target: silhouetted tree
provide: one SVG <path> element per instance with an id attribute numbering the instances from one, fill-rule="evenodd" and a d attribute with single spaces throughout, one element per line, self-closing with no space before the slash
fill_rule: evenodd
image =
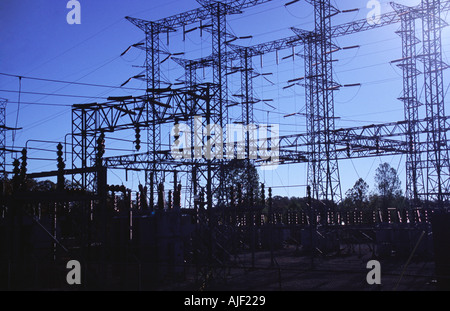
<path id="1" fill-rule="evenodd" d="M 346 199 L 345 199 L 348 205 L 352 205 L 350 206 L 356 208 L 361 208 L 367 205 L 367 204 L 369 200 L 369 185 L 361 178 L 356 181 L 356 182 L 354 186 L 346 192 Z"/>
<path id="2" fill-rule="evenodd" d="M 391 199 L 397 197 L 402 196 L 401 183 L 396 170 L 387 163 L 383 163 L 377 168 L 375 177 L 376 187 L 379 195 L 384 198 Z"/>
<path id="3" fill-rule="evenodd" d="M 236 188 L 236 194 L 239 190 L 237 189 L 238 185 L 242 185 L 242 197 L 243 201 L 249 203 L 251 198 L 250 193 L 253 190 L 253 200 L 255 203 L 260 194 L 259 191 L 259 175 L 255 166 L 251 163 L 246 160 L 232 159 L 225 167 L 225 181 L 226 189 L 230 189 L 232 186 Z"/>
<path id="4" fill-rule="evenodd" d="M 387 163 L 381 163 L 376 172 L 375 179 L 376 193 L 372 194 L 370 198 L 370 207 L 375 210 L 381 210 L 384 216 L 384 220 L 388 218 L 388 209 L 393 208 L 403 210 L 406 205 L 406 201 L 402 194 L 401 183 L 396 170 Z"/>

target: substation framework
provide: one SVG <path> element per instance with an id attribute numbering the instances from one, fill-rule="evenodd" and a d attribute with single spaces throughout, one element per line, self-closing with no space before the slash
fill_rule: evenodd
<path id="1" fill-rule="evenodd" d="M 176 186 L 178 173 L 186 173 L 188 177 L 189 208 L 195 210 L 198 228 L 207 250 L 204 254 L 209 260 L 198 270 L 204 283 L 212 276 L 225 278 L 224 262 L 217 257 L 218 252 L 224 251 L 235 254 L 227 243 L 225 236 L 236 236 L 237 214 L 247 218 L 251 237 L 252 261 L 254 265 L 255 232 L 260 211 L 250 202 L 248 211 L 237 212 L 233 195 L 225 185 L 226 165 L 229 160 L 220 154 L 209 160 L 194 146 L 196 141 L 202 141 L 204 135 L 216 146 L 224 144 L 231 133 L 216 134 L 202 133 L 201 129 L 213 124 L 226 127 L 229 107 L 241 106 L 240 123 L 248 129 L 254 122 L 253 104 L 265 100 L 254 97 L 253 80 L 258 75 L 253 65 L 253 58 L 285 50 L 292 50 L 292 58 L 296 55 L 303 57 L 304 77 L 289 81 L 289 86 L 298 85 L 305 87 L 307 133 L 268 138 L 266 144 L 279 149 L 278 157 L 270 159 L 278 164 L 305 163 L 308 167 L 308 195 L 313 199 L 339 203 L 342 199 L 339 171 L 339 161 L 347 159 L 399 155 L 406 155 L 407 198 L 411 205 L 410 215 L 418 213 L 417 208 L 426 207 L 430 201 L 443 210 L 450 200 L 450 168 L 448 139 L 449 117 L 445 115 L 443 71 L 448 67 L 442 60 L 442 28 L 448 25 L 441 18 L 441 13 L 450 10 L 450 1 L 424 0 L 419 6 L 409 7 L 392 3 L 393 11 L 381 15 L 374 24 L 365 19 L 334 26 L 332 20 L 340 11 L 332 5 L 330 0 L 305 0 L 314 7 L 314 30 L 292 28 L 293 36 L 251 46 L 239 46 L 234 43 L 239 38 L 227 32 L 227 17 L 254 6 L 266 3 L 271 0 L 212 1 L 199 0 L 200 8 L 155 21 L 148 21 L 131 17 L 125 17 L 144 32 L 145 40 L 133 45 L 145 52 L 145 74 L 133 77 L 147 82 L 147 93 L 142 97 L 117 99 L 107 104 L 73 107 L 73 146 L 74 168 L 84 168 L 90 159 L 96 159 L 94 144 L 98 135 L 125 128 L 145 128 L 147 132 L 147 152 L 143 153 L 105 158 L 102 164 L 108 168 L 145 171 L 150 209 L 155 206 L 156 194 L 161 192 L 161 183 L 172 174 Z M 351 85 L 341 85 L 333 79 L 334 53 L 344 49 L 333 43 L 336 38 L 384 27 L 400 23 L 398 33 L 402 44 L 402 58 L 393 61 L 403 72 L 403 95 L 398 99 L 404 103 L 404 121 L 337 129 L 335 122 L 334 95 L 339 89 Z M 195 59 L 183 59 L 168 51 L 170 34 L 182 30 L 183 36 L 195 29 L 211 33 L 211 56 Z M 175 124 L 187 123 L 191 129 L 191 149 L 187 148 L 188 159 L 177 160 L 161 141 L 162 125 Z M 257 154 L 255 131 L 246 131 L 241 144 L 245 146 L 246 162 L 258 165 L 266 164 Z M 161 64 L 170 58 L 185 70 L 184 82 L 162 80 Z M 241 87 L 238 93 L 230 97 L 227 78 L 234 74 L 241 74 Z M 340 224 L 344 216 L 331 210 L 320 216 L 322 224 Z M 212 82 L 200 85 L 197 72 L 206 68 L 212 69 Z M 89 189 L 95 188 L 95 176 L 81 175 L 81 185 Z M 424 103 L 418 102 L 418 76 L 422 74 L 425 87 Z M 311 205 L 308 214 L 303 215 L 312 229 L 319 221 Z M 275 215 L 269 206 L 269 231 L 275 223 Z M 422 22 L 422 34 L 418 33 L 415 25 Z M 171 86 L 185 84 L 182 88 L 172 90 Z M 296 48 L 303 48 L 303 54 L 294 52 Z M 213 207 L 219 207 L 219 213 L 212 213 Z M 206 213 L 199 212 L 199 207 L 206 207 Z M 398 216 L 404 223 L 409 216 Z M 239 142 L 233 151 L 237 157 Z M 380 221 L 386 221 L 386 214 L 380 217 Z M 220 207 L 231 207 L 228 212 Z M 197 122 L 195 116 L 203 117 Z M 165 37 L 168 43 L 163 47 Z M 225 219 L 231 219 L 229 225 Z"/>
<path id="2" fill-rule="evenodd" d="M 144 74 L 133 77 L 146 82 L 147 91 L 142 96 L 112 97 L 105 103 L 75 105 L 72 109 L 72 168 L 65 171 L 63 166 L 56 172 L 29 174 L 29 178 L 72 175 L 72 187 L 83 191 L 70 198 L 62 193 L 58 201 L 101 201 L 101 215 L 106 203 L 106 169 L 145 172 L 145 185 L 142 184 L 140 200 L 148 201 L 149 210 L 161 205 L 164 181 L 173 180 L 174 192 L 178 189 L 180 175 L 184 173 L 188 181 L 189 208 L 195 210 L 198 234 L 206 240 L 208 263 L 200 273 L 202 280 L 208 280 L 213 269 L 218 276 L 226 273 L 215 254 L 228 249 L 225 236 L 237 234 L 225 224 L 218 225 L 212 210 L 216 207 L 224 207 L 221 222 L 235 210 L 226 211 L 226 207 L 236 207 L 234 198 L 226 187 L 226 167 L 230 160 L 220 151 L 210 158 L 205 157 L 195 142 L 203 141 L 205 136 L 214 149 L 227 143 L 227 131 L 218 136 L 211 125 L 224 129 L 228 120 L 229 107 L 241 106 L 240 124 L 248 129 L 254 122 L 253 104 L 264 100 L 254 97 L 253 80 L 257 74 L 253 64 L 253 58 L 284 50 L 303 48 L 304 77 L 289 81 L 290 85 L 301 85 L 306 89 L 306 133 L 267 138 L 265 144 L 271 149 L 279 148 L 279 155 L 261 159 L 255 147 L 255 131 L 246 131 L 242 141 L 230 147 L 236 158 L 240 147 L 245 151 L 245 160 L 258 166 L 274 160 L 278 164 L 305 163 L 308 167 L 309 199 L 338 202 L 342 200 L 339 171 L 339 161 L 347 159 L 399 155 L 406 155 L 407 190 L 406 195 L 413 208 L 424 206 L 428 202 L 436 202 L 440 208 L 445 208 L 450 200 L 450 163 L 447 133 L 450 129 L 450 117 L 445 114 L 445 98 L 443 72 L 449 66 L 442 61 L 442 28 L 448 25 L 441 18 L 441 12 L 450 11 L 450 1 L 424 0 L 419 6 L 409 7 L 392 3 L 393 11 L 379 16 L 378 23 L 369 23 L 367 19 L 333 26 L 332 18 L 341 12 L 331 4 L 331 0 L 306 0 L 314 9 L 314 30 L 292 28 L 293 36 L 251 46 L 240 46 L 233 43 L 239 38 L 227 32 L 227 16 L 241 14 L 246 9 L 276 0 L 247 0 L 229 1 L 197 0 L 202 7 L 155 21 L 148 21 L 131 17 L 125 18 L 144 32 L 145 40 L 134 45 L 145 52 Z M 347 128 L 335 128 L 334 93 L 346 85 L 339 85 L 333 78 L 334 52 L 344 49 L 334 44 L 336 38 L 400 23 L 398 33 L 402 43 L 402 58 L 394 61 L 403 71 L 403 93 L 399 100 L 403 101 L 405 119 L 395 122 Z M 163 42 L 171 33 L 182 31 L 185 36 L 190 30 L 186 27 L 193 26 L 212 35 L 211 55 L 200 59 L 181 59 L 168 52 Z M 189 132 L 191 144 L 180 151 L 187 157 L 179 159 L 161 139 L 164 126 L 173 126 L 186 123 L 193 131 Z M 136 153 L 105 158 L 102 146 L 115 133 L 120 131 L 134 131 L 136 135 L 135 145 Z M 182 88 L 163 87 L 180 83 L 162 80 L 161 64 L 170 58 L 186 70 Z M 241 87 L 238 102 L 229 95 L 228 77 L 233 74 L 241 74 Z M 5 175 L 5 122 L 0 125 L 0 168 Z M 262 212 L 251 204 L 248 223 L 253 231 Z M 212 68 L 212 82 L 199 84 L 197 70 Z M 417 78 L 423 74 L 425 94 L 424 103 L 419 102 Z M 341 224 L 338 214 L 329 211 L 328 224 Z M 314 225 L 315 221 L 311 209 L 302 224 Z M 4 102 L 0 100 L 0 120 L 4 120 Z M 422 22 L 422 33 L 417 33 L 416 24 Z M 274 223 L 269 204 L 269 226 Z M 146 143 L 141 142 L 141 131 L 145 131 Z M 16 177 L 20 174 L 19 164 L 15 162 Z M 27 200 L 37 199 L 31 195 Z M 147 149 L 141 151 L 141 144 Z M 199 249 L 197 256 L 203 255 Z"/>
<path id="3" fill-rule="evenodd" d="M 202 178 L 206 187 L 211 187 L 208 195 L 213 198 L 212 191 L 217 192 L 218 206 L 226 201 L 224 185 L 224 166 L 226 159 L 179 161 L 172 159 L 169 150 L 164 149 L 161 139 L 161 125 L 166 124 L 177 124 L 181 121 L 190 122 L 191 128 L 195 128 L 193 116 L 204 115 L 203 126 L 214 124 L 225 127 L 229 106 L 242 105 L 242 125 L 247 126 L 253 123 L 253 105 L 260 100 L 254 97 L 252 83 L 255 74 L 252 58 L 279 51 L 303 46 L 305 76 L 290 83 L 304 85 L 306 93 L 306 114 L 307 134 L 284 136 L 279 139 L 280 157 L 278 163 L 308 163 L 308 183 L 311 187 L 313 198 L 340 202 L 342 198 L 338 164 L 339 160 L 363 157 L 402 154 L 406 155 L 407 188 L 406 195 L 416 206 L 425 201 L 436 201 L 441 205 L 450 200 L 450 170 L 447 134 L 450 125 L 445 114 L 443 72 L 448 66 L 443 62 L 441 32 L 446 23 L 441 18 L 441 13 L 450 9 L 450 1 L 426 0 L 414 8 L 392 3 L 394 11 L 380 16 L 377 23 L 370 23 L 365 19 L 336 26 L 332 25 L 332 17 L 340 13 L 328 0 L 307 0 L 314 8 L 315 29 L 311 31 L 293 28 L 293 36 L 253 46 L 244 47 L 233 44 L 238 38 L 227 32 L 227 16 L 241 13 L 245 9 L 271 1 L 198 1 L 203 7 L 156 21 L 148 21 L 130 17 L 126 18 L 145 33 L 145 41 L 134 45 L 146 52 L 145 74 L 137 77 L 147 82 L 147 94 L 137 98 L 119 99 L 109 103 L 91 106 L 78 106 L 73 108 L 73 168 L 86 168 L 94 157 L 96 136 L 102 133 L 124 128 L 138 128 L 147 130 L 147 153 L 105 158 L 105 165 L 114 168 L 145 170 L 151 207 L 159 184 L 165 180 L 165 172 L 175 172 L 180 169 L 191 172 L 192 194 L 197 196 Z M 405 119 L 398 122 L 343 129 L 335 129 L 334 93 L 344 86 L 333 81 L 333 53 L 342 49 L 333 43 L 333 39 L 398 23 L 403 53 L 402 58 L 394 61 L 403 71 L 403 95 L 399 98 L 404 104 Z M 211 56 L 199 59 L 171 58 L 185 69 L 185 87 L 180 89 L 162 88 L 168 81 L 161 80 L 161 62 L 174 55 L 161 48 L 163 39 L 167 36 L 167 42 L 171 32 L 182 31 L 184 35 L 192 30 L 185 29 L 195 23 L 201 31 L 212 33 Z M 226 78 L 235 73 L 241 73 L 241 102 L 231 101 Z M 197 83 L 197 69 L 212 68 L 213 80 L 208 87 L 208 99 L 196 94 L 205 87 Z M 423 64 L 423 73 L 425 88 L 425 102 L 420 104 L 417 93 L 418 83 L 417 78 L 421 73 L 418 62 Z M 93 189 L 95 177 L 85 175 L 74 181 L 82 188 Z M 246 159 L 254 159 L 250 145 L 255 139 L 249 130 L 245 137 Z M 422 34 L 417 34 L 416 25 L 418 21 L 422 22 Z M 239 67 L 231 67 L 233 61 L 241 62 Z M 205 167 L 212 167 L 210 173 L 205 173 Z M 421 42 L 422 54 L 416 53 Z M 185 96 L 179 100 L 170 100 L 181 96 Z M 425 106 L 425 114 L 420 110 Z M 224 132 L 223 143 L 227 139 Z"/>

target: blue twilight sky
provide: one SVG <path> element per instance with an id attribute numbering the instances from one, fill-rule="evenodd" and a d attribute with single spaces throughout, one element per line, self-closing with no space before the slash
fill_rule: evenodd
<path id="1" fill-rule="evenodd" d="M 81 25 L 69 25 L 65 19 L 70 10 L 66 8 L 67 1 L 0 0 L 0 97 L 7 99 L 7 126 L 23 128 L 16 132 L 7 132 L 7 146 L 16 148 L 29 147 L 29 171 L 36 172 L 56 169 L 55 142 L 70 142 L 71 122 L 71 104 L 101 102 L 109 96 L 143 95 L 145 83 L 136 79 L 126 85 L 127 89 L 116 88 L 131 77 L 141 73 L 145 55 L 141 50 L 133 49 L 120 56 L 129 46 L 143 39 L 143 32 L 126 20 L 125 15 L 150 20 L 156 20 L 199 7 L 195 0 L 108 0 L 81 0 Z M 361 83 L 360 87 L 342 89 L 335 94 L 336 128 L 404 120 L 403 105 L 398 99 L 402 91 L 402 71 L 389 62 L 401 58 L 401 40 L 395 32 L 400 28 L 398 24 L 337 39 L 333 42 L 342 47 L 359 45 L 359 48 L 336 52 L 333 57 L 337 60 L 334 69 L 335 80 L 341 84 Z M 253 59 L 256 72 L 272 74 L 253 80 L 255 96 L 261 99 L 273 99 L 269 106 L 261 102 L 255 105 L 255 123 L 280 124 L 281 134 L 305 133 L 305 121 L 302 115 L 286 118 L 285 115 L 305 111 L 304 91 L 301 86 L 285 89 L 288 80 L 305 76 L 301 49 L 297 48 L 293 59 L 291 50 L 279 52 L 278 56 L 274 53 Z M 244 14 L 228 16 L 227 31 L 236 36 L 252 35 L 252 39 L 238 40 L 235 44 L 252 45 L 294 35 L 289 27 L 313 30 L 312 6 L 303 0 L 286 7 L 287 0 L 276 0 L 245 10 Z M 399 171 L 403 187 L 405 171 L 404 156 L 347 160 L 339 162 L 343 194 L 359 177 L 364 178 L 373 189 L 373 176 L 380 162 L 388 162 Z M 305 196 L 306 164 L 282 166 L 273 171 L 260 172 L 261 181 L 274 188 L 274 194 L 290 196 Z M 162 36 L 162 48 L 171 53 L 184 52 L 187 59 L 210 56 L 211 35 L 205 31 L 201 37 L 197 30 L 188 33 L 184 42 L 181 31 L 170 35 L 168 46 Z M 366 18 L 370 11 L 365 0 L 332 1 L 339 10 L 360 9 L 354 12 L 339 14 L 332 19 L 334 25 Z M 113 171 L 108 176 L 110 184 L 124 183 L 135 189 L 143 179 L 142 175 L 130 172 L 126 177 L 123 172 Z M 163 81 L 172 82 L 183 77 L 183 71 L 172 59 L 161 64 Z M 109 149 L 123 149 L 122 154 L 133 154 L 133 144 L 107 139 Z M 448 27 L 443 32 L 444 61 L 450 64 L 450 37 Z M 229 76 L 230 97 L 239 92 L 240 78 L 238 74 Z M 93 86 L 33 80 L 28 77 L 98 85 Z M 211 78 L 211 69 L 196 73 L 202 82 Z M 393 11 L 388 1 L 381 1 L 381 13 Z M 120 138 L 134 140 L 134 132 L 119 133 Z M 237 120 L 240 111 L 231 109 L 229 122 Z M 407 5 L 418 5 L 419 0 L 397 2 Z M 448 73 L 445 72 L 445 91 L 448 92 Z M 163 131 L 163 140 L 168 140 L 169 131 Z M 423 100 L 423 87 L 419 84 L 419 93 Z M 448 12 L 443 12 L 443 18 L 449 22 Z M 117 150 L 109 150 L 107 155 L 117 154 Z M 7 163 L 12 163 L 12 156 L 8 154 Z M 22 91 L 19 104 L 19 86 Z M 418 36 L 422 26 L 418 23 Z M 20 84 L 18 76 L 24 76 Z M 70 156 L 67 161 L 70 168 Z"/>

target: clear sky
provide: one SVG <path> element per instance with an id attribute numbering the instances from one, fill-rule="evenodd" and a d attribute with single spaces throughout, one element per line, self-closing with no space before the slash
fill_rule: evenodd
<path id="1" fill-rule="evenodd" d="M 16 132 L 8 132 L 7 145 L 17 147 L 29 146 L 29 171 L 36 172 L 56 169 L 55 142 L 64 142 L 71 130 L 71 104 L 101 102 L 109 96 L 142 95 L 146 86 L 142 81 L 134 80 L 125 86 L 133 89 L 116 88 L 143 70 L 144 52 L 133 48 L 121 58 L 120 54 L 131 45 L 143 39 L 143 32 L 126 20 L 125 15 L 150 20 L 155 20 L 200 7 L 195 0 L 109 0 L 81 1 L 81 25 L 69 25 L 65 19 L 69 11 L 63 1 L 0 0 L 0 97 L 8 99 L 7 114 L 7 126 L 23 128 Z M 334 75 L 337 82 L 343 84 L 361 83 L 361 87 L 347 88 L 336 92 L 335 100 L 336 126 L 339 128 L 404 120 L 403 103 L 397 100 L 402 91 L 402 71 L 389 62 L 401 58 L 401 40 L 395 32 L 400 28 L 398 24 L 337 39 L 333 42 L 341 47 L 359 45 L 359 48 L 335 53 Z M 280 124 L 281 134 L 305 133 L 305 118 L 300 115 L 285 119 L 285 115 L 305 111 L 304 89 L 300 86 L 284 90 L 288 80 L 304 76 L 304 63 L 302 57 L 287 58 L 293 51 L 279 51 L 278 66 L 275 53 L 264 55 L 262 64 L 259 57 L 254 59 L 255 70 L 260 73 L 272 73 L 264 78 L 254 79 L 255 97 L 273 99 L 272 108 L 262 102 L 255 105 L 255 123 Z M 270 3 L 247 9 L 244 14 L 228 16 L 227 31 L 237 36 L 252 35 L 252 39 L 238 40 L 235 44 L 252 45 L 293 35 L 290 26 L 313 30 L 312 5 L 302 1 L 286 7 L 287 0 L 275 0 Z M 404 187 L 405 169 L 404 156 L 340 161 L 342 189 L 344 193 L 360 177 L 365 179 L 373 189 L 373 174 L 381 162 L 388 162 L 398 170 Z M 290 196 L 305 196 L 306 164 L 282 166 L 273 172 L 260 172 L 261 179 L 274 188 L 274 194 Z M 170 45 L 162 45 L 171 53 L 184 52 L 187 59 L 210 56 L 210 34 L 197 31 L 189 32 L 183 42 L 181 31 L 170 35 Z M 333 2 L 339 10 L 360 9 L 356 12 L 340 14 L 333 18 L 334 25 L 365 18 L 371 9 L 367 7 L 368 1 L 341 0 Z M 163 79 L 173 81 L 183 76 L 183 71 L 173 60 L 162 63 Z M 109 175 L 111 183 L 127 182 L 134 188 L 143 177 L 136 173 L 125 174 L 116 171 Z M 443 32 L 444 61 L 450 64 L 450 37 L 448 27 Z M 133 153 L 133 145 L 111 141 L 108 147 L 127 150 L 123 154 Z M 229 77 L 230 95 L 236 94 L 240 86 L 240 77 Z M 23 78 L 19 84 L 19 76 L 97 85 L 93 86 L 35 80 Z M 382 0 L 381 13 L 392 11 L 388 1 Z M 208 80 L 212 72 L 207 70 L 204 75 L 199 72 L 200 79 Z M 236 120 L 239 111 L 230 111 L 230 121 Z M 417 5 L 420 1 L 397 1 L 407 5 Z M 134 133 L 130 132 L 121 137 L 133 139 Z M 448 72 L 444 89 L 448 91 Z M 8 154 L 7 162 L 12 164 L 12 156 Z M 423 98 L 423 87 L 419 86 L 419 93 Z M 449 22 L 447 11 L 442 16 Z M 21 83 L 20 106 L 18 91 Z M 303 53 L 299 47 L 294 53 Z"/>

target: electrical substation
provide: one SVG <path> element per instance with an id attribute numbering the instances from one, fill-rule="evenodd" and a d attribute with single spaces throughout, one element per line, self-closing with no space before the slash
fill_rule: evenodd
<path id="1" fill-rule="evenodd" d="M 343 19 L 349 13 L 334 6 L 332 0 L 305 0 L 312 10 L 313 29 L 293 28 L 290 36 L 254 45 L 239 44 L 251 38 L 236 35 L 229 29 L 228 18 L 235 16 L 245 17 L 256 7 L 281 0 L 197 0 L 199 6 L 183 13 L 152 21 L 127 16 L 131 31 L 141 31 L 143 39 L 128 48 L 144 52 L 145 58 L 141 73 L 129 79 L 144 82 L 146 91 L 138 95 L 108 98 L 105 102 L 72 105 L 72 132 L 67 134 L 67 141 L 54 144 L 54 170 L 33 172 L 27 168 L 28 148 L 8 148 L 7 132 L 21 130 L 6 127 L 6 100 L 0 101 L 0 168 L 3 182 L 0 210 L 0 286 L 1 290 L 34 289 L 72 289 L 66 282 L 66 262 L 77 259 L 83 268 L 81 289 L 90 290 L 204 290 L 363 289 L 366 285 L 367 263 L 370 259 L 389 260 L 384 271 L 402 289 L 416 289 L 414 280 L 436 282 L 435 288 L 447 288 L 450 279 L 449 252 L 450 163 L 447 133 L 450 129 L 450 117 L 445 113 L 446 85 L 444 72 L 450 66 L 443 61 L 442 31 L 448 26 L 443 17 L 450 9 L 450 1 L 426 0 L 412 7 L 391 3 L 391 11 L 383 13 L 374 21 L 364 19 L 335 24 L 336 15 Z M 394 25 L 402 55 L 392 55 L 391 63 L 402 75 L 401 97 L 395 99 L 403 108 L 403 118 L 394 122 L 340 128 L 336 123 L 335 96 L 343 89 L 361 87 L 358 81 L 337 82 L 333 75 L 339 54 L 358 48 L 358 42 L 348 46 L 337 46 L 336 40 L 356 34 L 377 32 Z M 404 208 L 340 208 L 344 195 L 341 185 L 340 163 L 354 159 L 387 157 L 401 156 L 405 159 L 406 185 Z M 289 60 L 301 75 L 292 76 L 280 91 L 296 88 L 303 91 L 302 112 L 292 114 L 304 118 L 305 131 L 287 134 L 280 132 L 275 122 L 254 116 L 257 105 L 276 106 L 275 100 L 262 97 L 254 88 L 271 79 L 264 66 L 269 59 L 277 64 Z M 273 204 L 274 196 L 272 187 L 250 177 L 256 168 L 271 169 L 293 164 L 306 167 L 307 178 L 301 191 L 301 208 L 281 208 Z M 179 52 L 173 41 L 176 34 L 184 40 L 193 35 L 209 50 L 208 56 Z M 133 189 L 110 183 L 112 171 L 122 176 L 140 174 L 140 183 Z M 31 180 L 55 179 L 55 188 L 30 191 Z M 121 141 L 129 147 L 129 152 L 108 150 L 108 143 Z M 168 61 L 184 74 L 180 78 L 165 71 Z M 242 180 L 229 178 L 238 171 L 244 172 Z M 335 281 L 337 274 L 350 280 L 344 284 Z M 295 0 L 282 4 L 294 7 L 300 0 Z M 135 138 L 126 142 L 123 132 Z"/>

